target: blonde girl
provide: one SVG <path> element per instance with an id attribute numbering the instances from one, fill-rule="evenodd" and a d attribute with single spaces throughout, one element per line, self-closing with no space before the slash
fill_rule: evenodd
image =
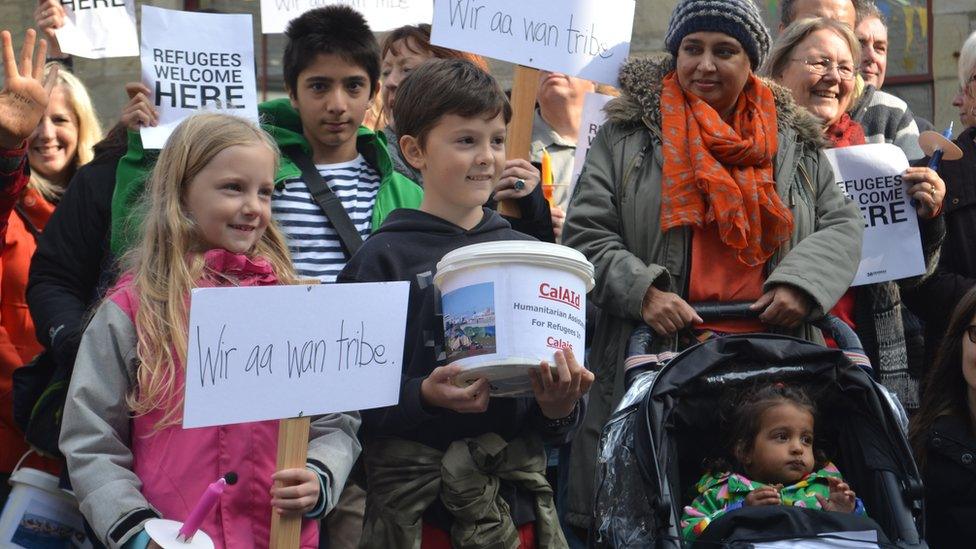
<path id="1" fill-rule="evenodd" d="M 261 422 L 185 430 L 180 427 L 187 338 L 188 295 L 193 287 L 256 286 L 294 283 L 295 277 L 283 236 L 271 219 L 270 202 L 278 159 L 277 149 L 262 130 L 239 118 L 217 114 L 200 114 L 187 119 L 173 132 L 148 181 L 144 233 L 141 245 L 126 257 L 127 270 L 96 313 L 82 339 L 65 409 L 61 445 L 81 508 L 97 535 L 110 547 L 153 547 L 142 527 L 145 521 L 156 516 L 183 521 L 207 485 L 228 472 L 236 472 L 240 480 L 224 492 L 217 507 L 201 525 L 219 548 L 267 546 L 272 511 L 318 517 L 330 510 L 360 450 L 356 437 L 359 417 L 342 413 L 318 418 L 312 424 L 307 468 L 276 471 L 277 422 Z M 303 523 L 301 548 L 317 548 L 317 527 L 311 520 Z"/>

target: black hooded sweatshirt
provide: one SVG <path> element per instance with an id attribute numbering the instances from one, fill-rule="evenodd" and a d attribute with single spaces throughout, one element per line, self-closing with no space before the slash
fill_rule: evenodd
<path id="1" fill-rule="evenodd" d="M 433 215 L 419 210 L 399 209 L 391 213 L 380 229 L 372 234 L 338 276 L 337 282 L 409 281 L 410 287 L 400 397 L 398 405 L 362 412 L 363 423 L 360 437 L 368 447 L 369 438 L 390 436 L 414 441 L 444 452 L 453 441 L 493 432 L 509 441 L 530 428 L 538 433 L 547 444 L 566 443 L 582 415 L 577 409 L 575 424 L 552 427 L 532 397 L 510 398 L 491 398 L 486 412 L 476 414 L 463 414 L 445 409 L 425 406 L 421 400 L 421 382 L 437 367 L 445 364 L 443 351 L 444 339 L 439 295 L 432 282 L 437 262 L 450 251 L 472 244 L 505 240 L 536 240 L 516 231 L 495 211 L 483 207 L 484 216 L 479 224 L 469 231 Z M 519 493 L 511 485 L 502 487 L 502 495 L 509 504 L 516 525 L 534 520 L 531 495 Z M 441 529 L 449 529 L 451 518 L 438 500 L 423 518 Z"/>

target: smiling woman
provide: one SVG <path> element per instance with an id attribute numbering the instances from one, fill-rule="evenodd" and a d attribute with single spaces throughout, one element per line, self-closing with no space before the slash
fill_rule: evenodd
<path id="1" fill-rule="evenodd" d="M 907 408 L 912 409 L 918 406 L 917 380 L 911 372 L 920 372 L 921 341 L 912 335 L 911 324 L 904 321 L 901 292 L 915 287 L 934 270 L 945 229 L 940 213 L 945 195 L 945 184 L 936 172 L 928 168 L 907 168 L 900 177 L 909 184 L 909 191 L 918 213 L 922 247 L 927 268 L 925 276 L 860 286 L 847 291 L 831 312 L 846 322 L 858 335 L 872 364 L 876 365 L 880 381 L 893 391 Z M 849 113 L 855 86 L 854 79 L 860 60 L 860 44 L 849 26 L 832 19 L 806 18 L 795 22 L 785 29 L 774 45 L 765 69 L 776 81 L 789 89 L 798 103 L 821 121 L 825 136 L 833 148 L 861 145 L 866 143 L 865 130 Z"/>
<path id="2" fill-rule="evenodd" d="M 863 224 L 855 207 L 844 198 L 822 153 L 823 133 L 817 121 L 793 101 L 790 92 L 754 75 L 769 50 L 770 38 L 753 0 L 682 0 L 673 11 L 664 42 L 672 57 L 628 60 L 619 74 L 623 95 L 607 104 L 608 120 L 592 143 L 569 209 L 562 243 L 581 251 L 596 267 L 596 285 L 590 297 L 602 309 L 588 362 L 601 387 L 592 392 L 584 426 L 573 441 L 568 520 L 576 526 L 588 527 L 591 512 L 597 435 L 622 395 L 626 341 L 637 323 L 647 323 L 659 336 L 651 353 L 684 348 L 709 334 L 777 330 L 820 342 L 820 334 L 807 323 L 833 306 L 852 280 L 859 259 Z M 688 302 L 749 301 L 759 320 L 704 323 Z"/>
<path id="3" fill-rule="evenodd" d="M 28 311 L 26 300 L 29 267 L 39 233 L 45 226 L 67 185 L 77 168 L 93 158 L 92 146 L 100 139 L 101 132 L 86 89 L 76 78 L 54 65 L 43 66 L 46 47 L 44 40 L 34 56 L 35 31 L 27 31 L 21 58 L 25 60 L 22 69 L 17 67 L 10 34 L 3 30 L 4 83 L 0 95 L 0 247 L 0 278 L 3 282 L 0 298 L 0 403 L 6 404 L 0 408 L 0 484 L 7 485 L 2 479 L 10 473 L 27 448 L 23 435 L 12 420 L 12 371 L 30 361 L 43 349 L 35 336 L 34 322 Z M 54 461 L 42 461 L 29 460 L 26 465 L 56 472 L 60 466 Z M 5 490 L 0 487 L 0 507 L 5 499 Z"/>

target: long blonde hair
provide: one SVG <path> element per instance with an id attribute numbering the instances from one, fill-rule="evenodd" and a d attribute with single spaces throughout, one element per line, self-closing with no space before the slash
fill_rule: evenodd
<path id="1" fill-rule="evenodd" d="M 78 120 L 77 147 L 73 163 L 65 168 L 69 170 L 65 182 L 69 181 L 79 167 L 91 161 L 94 155 L 93 150 L 94 145 L 102 139 L 102 129 L 89 94 L 84 84 L 64 67 L 56 62 L 50 62 L 45 67 L 44 73 L 45 79 L 56 64 L 59 68 L 54 89 L 60 89 L 65 95 L 69 106 Z M 48 202 L 57 202 L 65 191 L 65 187 L 55 184 L 35 171 L 32 171 L 29 183 L 30 188 L 37 190 Z"/>
<path id="2" fill-rule="evenodd" d="M 181 123 L 167 141 L 147 182 L 143 242 L 125 258 L 132 273 L 140 305 L 135 319 L 138 332 L 137 356 L 139 361 L 136 387 L 126 400 L 134 414 L 140 415 L 165 405 L 172 405 L 156 426 L 157 430 L 178 423 L 182 416 L 181 395 L 175 394 L 181 364 L 185 364 L 188 339 L 188 311 L 189 293 L 203 273 L 202 247 L 198 237 L 197 225 L 185 210 L 185 197 L 189 183 L 218 153 L 232 146 L 263 144 L 274 152 L 276 167 L 279 156 L 277 147 L 261 129 L 246 120 L 228 115 L 206 113 L 192 116 Z M 281 284 L 294 284 L 296 278 L 284 236 L 272 219 L 262 237 L 248 255 L 269 260 Z"/>

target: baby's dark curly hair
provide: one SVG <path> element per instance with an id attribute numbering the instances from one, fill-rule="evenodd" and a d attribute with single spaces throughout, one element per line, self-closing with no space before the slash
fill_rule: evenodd
<path id="1" fill-rule="evenodd" d="M 780 404 L 788 403 L 808 411 L 815 419 L 818 413 L 814 402 L 803 388 L 781 382 L 761 384 L 729 395 L 722 406 L 721 420 L 726 438 L 724 446 L 726 456 L 706 460 L 705 469 L 712 474 L 732 472 L 744 473 L 743 467 L 736 456 L 750 453 L 753 449 L 756 437 L 760 431 L 763 414 L 768 410 Z M 815 447 L 814 454 L 815 463 L 814 470 L 821 468 L 827 463 L 826 456 Z"/>

